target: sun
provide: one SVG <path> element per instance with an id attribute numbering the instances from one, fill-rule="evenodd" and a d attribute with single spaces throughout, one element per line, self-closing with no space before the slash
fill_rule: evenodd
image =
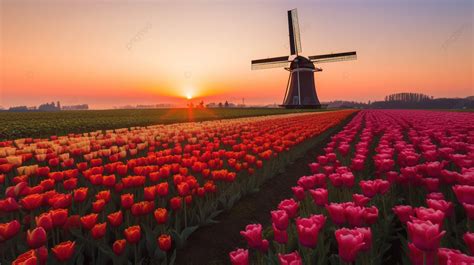
<path id="1" fill-rule="evenodd" d="M 186 96 L 186 97 L 188 100 L 192 99 L 192 97 L 191 93 L 187 93 Z"/>

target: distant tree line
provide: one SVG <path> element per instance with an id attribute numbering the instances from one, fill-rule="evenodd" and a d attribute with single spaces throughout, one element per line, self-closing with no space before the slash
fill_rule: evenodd
<path id="1" fill-rule="evenodd" d="M 430 100 L 434 98 L 427 95 L 419 93 L 395 93 L 397 94 L 392 94 L 385 97 L 385 101 L 387 102 L 392 101 L 413 102 L 420 102 Z"/>

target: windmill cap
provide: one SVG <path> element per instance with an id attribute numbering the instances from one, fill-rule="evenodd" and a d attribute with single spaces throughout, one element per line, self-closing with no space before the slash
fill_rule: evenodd
<path id="1" fill-rule="evenodd" d="M 313 63 L 307 58 L 302 56 L 296 56 L 292 61 L 290 65 L 290 69 L 301 68 L 306 68 L 315 69 L 315 67 Z"/>

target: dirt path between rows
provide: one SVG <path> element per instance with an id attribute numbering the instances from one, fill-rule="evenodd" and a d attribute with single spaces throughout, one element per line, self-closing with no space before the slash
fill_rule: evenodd
<path id="1" fill-rule="evenodd" d="M 262 185 L 259 192 L 254 194 L 249 194 L 236 203 L 232 209 L 228 212 L 223 213 L 216 218 L 220 223 L 200 228 L 190 236 L 185 247 L 177 252 L 177 258 L 175 264 L 182 265 L 228 264 L 230 264 L 228 256 L 228 253 L 237 247 L 245 247 L 245 242 L 239 233 L 247 224 L 254 223 L 260 223 L 265 227 L 271 224 L 270 211 L 275 209 L 278 203 L 283 199 L 292 197 L 292 192 L 291 187 L 295 185 L 298 178 L 301 176 L 310 174 L 308 164 L 315 161 L 315 157 L 323 152 L 322 148 L 324 147 L 329 137 L 338 132 L 346 124 L 353 118 L 352 114 L 348 119 L 324 133 L 324 137 L 318 142 L 303 156 L 285 167 L 284 173 L 279 174 L 272 178 Z"/>

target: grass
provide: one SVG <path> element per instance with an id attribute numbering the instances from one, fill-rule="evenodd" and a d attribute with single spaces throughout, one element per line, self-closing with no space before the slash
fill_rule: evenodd
<path id="1" fill-rule="evenodd" d="M 31 137 L 35 138 L 42 137 L 48 137 L 51 135 L 65 135 L 71 133 L 82 133 L 91 131 L 131 127 L 138 126 L 146 126 L 156 124 L 167 124 L 181 122 L 201 121 L 217 119 L 222 119 L 257 116 L 316 111 L 325 111 L 325 109 L 313 110 L 300 110 L 268 108 L 196 109 L 190 109 L 182 108 L 180 109 L 160 109 L 104 110 L 74 111 L 42 112 L 0 112 L 0 139 L 5 140 L 11 140 L 19 138 Z"/>

